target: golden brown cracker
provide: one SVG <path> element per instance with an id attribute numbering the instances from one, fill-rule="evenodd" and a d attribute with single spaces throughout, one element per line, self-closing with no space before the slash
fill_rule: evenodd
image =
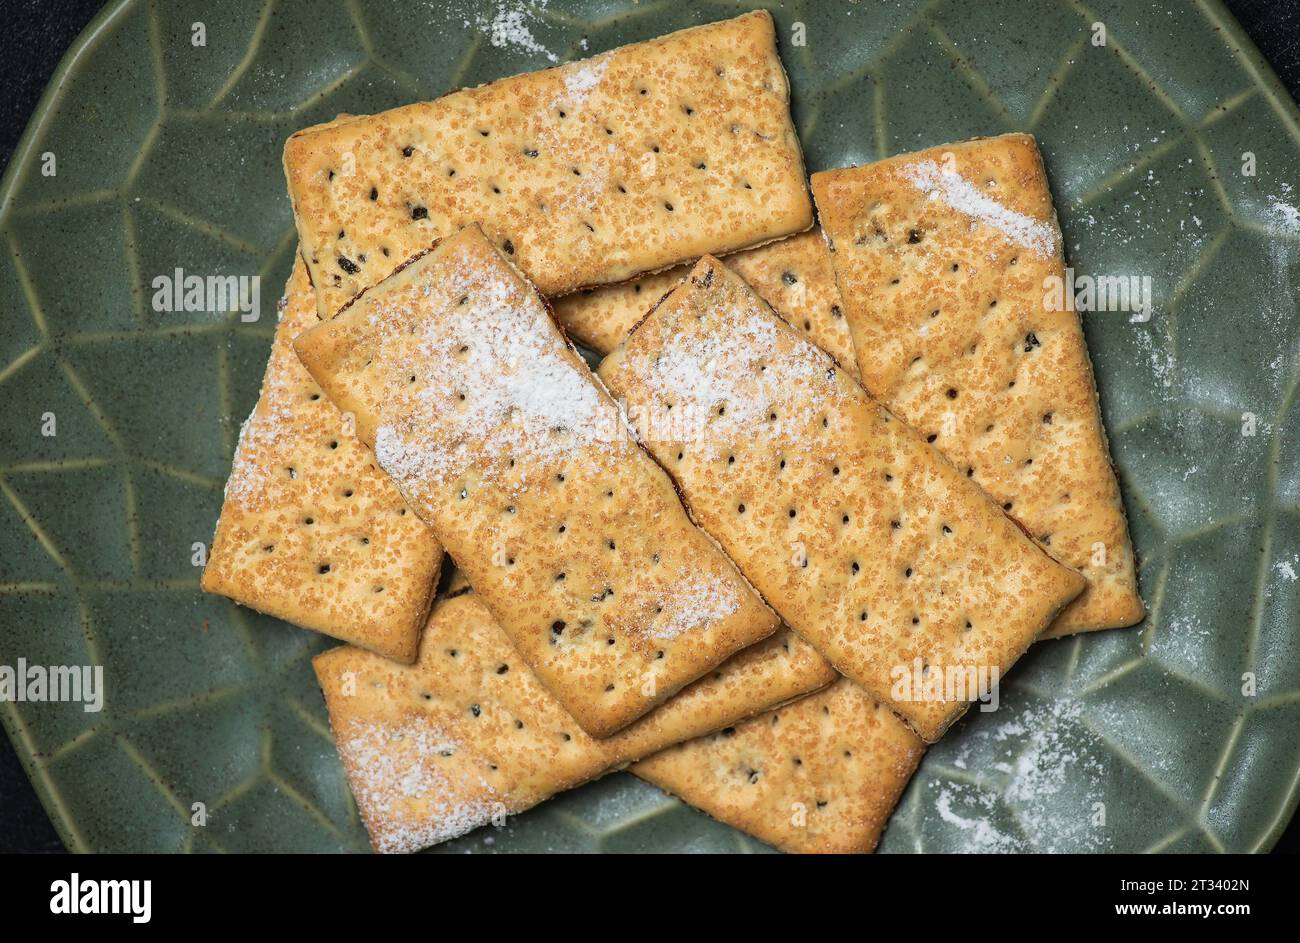
<path id="1" fill-rule="evenodd" d="M 1047 631 L 1048 636 L 1134 624 L 1144 616 L 1121 496 L 1110 458 L 1079 315 L 1049 303 L 1050 284 L 1063 284 L 1064 270 L 1060 236 L 1041 158 L 1031 135 L 1014 134 L 934 148 L 869 165 L 813 175 L 813 185 L 824 227 L 834 246 L 832 258 L 866 388 L 915 428 L 933 437 L 935 445 L 1055 555 L 1086 574 L 1088 586 Z"/>
<path id="2" fill-rule="evenodd" d="M 475 594 L 469 592 L 437 601 L 425 628 L 418 663 L 402 666 L 355 648 L 341 647 L 317 656 L 314 666 L 328 706 L 331 725 L 354 797 L 376 851 L 411 852 L 522 811 L 558 792 L 673 743 L 715 730 L 830 683 L 836 675 L 823 658 L 787 630 L 746 649 L 625 730 L 603 741 L 585 734 L 520 659 L 510 640 Z"/>
<path id="3" fill-rule="evenodd" d="M 818 648 L 839 670 L 905 716 L 931 742 L 962 714 L 978 692 L 955 687 L 973 671 L 990 687 L 1082 587 L 1082 577 L 1045 554 L 972 483 L 913 431 L 872 400 L 850 376 L 775 314 L 738 276 L 707 255 L 603 363 L 598 372 L 613 394 L 624 400 L 644 442 L 674 477 L 697 521 L 723 548 L 786 622 Z M 933 677 L 954 679 L 934 696 Z"/>
<path id="4" fill-rule="evenodd" d="M 241 431 L 209 558 L 202 577 L 202 588 L 264 612 L 407 663 L 414 661 L 418 639 L 437 583 L 442 551 L 429 528 L 412 513 L 387 475 L 378 470 L 369 448 L 357 440 L 337 408 L 326 398 L 292 349 L 292 337 L 317 322 L 315 300 L 303 261 L 297 259 L 286 291 L 258 403 Z"/>
<path id="5" fill-rule="evenodd" d="M 370 291 L 336 318 L 322 323 L 296 340 L 298 354 L 335 403 L 356 415 L 358 435 L 374 445 L 380 466 L 393 477 L 409 504 L 427 521 L 543 683 L 590 734 L 608 737 L 737 651 L 773 633 L 778 621 L 712 541 L 691 522 L 669 478 L 632 439 L 621 412 L 552 322 L 538 293 L 476 227 L 469 226 Z"/>
<path id="6" fill-rule="evenodd" d="M 857 364 L 825 243 L 819 228 L 728 256 L 722 261 L 741 276 L 774 310 L 816 344 L 831 354 L 844 369 L 857 376 Z M 554 302 L 556 317 L 571 336 L 603 355 L 615 348 L 655 302 L 689 273 L 691 265 L 683 266 L 621 284 L 571 294 Z"/>
<path id="7" fill-rule="evenodd" d="M 802 853 L 863 853 L 873 851 L 892 811 L 923 756 L 925 746 L 907 724 L 849 680 L 844 678 L 822 691 L 719 732 L 669 748 L 631 766 L 631 772 L 727 824 L 740 829 L 784 851 Z"/>
<path id="8" fill-rule="evenodd" d="M 783 625 L 775 634 L 735 654 L 715 670 L 696 681 L 656 709 L 602 742 L 612 763 L 623 764 L 728 725 L 737 720 L 789 702 L 834 682 L 840 675 L 812 645 Z"/>
<path id="9" fill-rule="evenodd" d="M 389 275 L 398 262 L 476 221 L 548 297 L 593 285 L 617 282 L 710 252 L 733 251 L 809 228 L 812 215 L 799 145 L 790 117 L 788 83 L 777 54 L 774 26 L 770 14 L 760 11 L 629 46 L 557 68 L 507 78 L 429 102 L 299 132 L 286 142 L 284 164 L 303 252 L 311 268 L 322 317 L 330 317 L 357 292 Z"/>

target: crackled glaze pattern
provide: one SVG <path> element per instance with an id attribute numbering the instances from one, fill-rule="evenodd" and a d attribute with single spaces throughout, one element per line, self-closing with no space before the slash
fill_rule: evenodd
<path id="1" fill-rule="evenodd" d="M 0 714 L 69 847 L 136 851 L 365 849 L 308 662 L 322 639 L 200 593 L 190 546 L 210 539 L 239 422 L 252 408 L 272 333 L 272 307 L 289 269 L 295 240 L 278 157 L 286 134 L 344 111 L 368 112 L 731 14 L 747 4 L 552 0 L 542 9 L 511 2 L 155 2 L 112 2 L 73 49 L 6 173 L 0 200 L 0 663 L 104 664 L 109 700 L 99 715 L 62 705 L 0 704 Z M 1085 323 L 1140 561 L 1149 618 L 1138 628 L 1040 644 L 1004 684 L 999 712 L 971 715 L 928 754 L 883 841 L 882 850 L 1249 850 L 1269 847 L 1294 807 L 1300 755 L 1300 446 L 1297 442 L 1300 254 L 1300 115 L 1232 21 L 1213 0 L 1045 0 L 1032 6 L 1006 0 L 825 4 L 774 4 L 810 170 L 858 162 L 977 134 L 1032 130 L 1045 152 L 1072 264 L 1082 273 L 1151 275 L 1155 306 L 1150 321 L 1132 324 L 1125 313 L 1090 313 Z M 625 775 L 615 775 L 448 846 L 447 850 L 762 850 L 761 846 Z M 262 319 L 252 324 L 218 313 L 155 313 L 150 280 L 180 267 L 194 274 L 262 274 Z M 533 42 L 492 45 L 492 20 L 517 11 Z M 39 435 L 44 412 L 57 415 L 57 437 Z M 1092 46 L 1093 22 L 1106 23 L 1107 46 Z M 207 46 L 191 45 L 193 22 L 206 24 Z M 43 153 L 56 154 L 57 176 L 41 175 Z M 208 825 L 191 825 L 194 802 L 206 804 Z M 1242 696 L 1242 673 L 1255 673 L 1255 696 Z M 1256 176 L 1241 174 L 1245 151 L 1255 154 Z M 793 45 L 795 22 L 806 24 L 807 45 Z"/>

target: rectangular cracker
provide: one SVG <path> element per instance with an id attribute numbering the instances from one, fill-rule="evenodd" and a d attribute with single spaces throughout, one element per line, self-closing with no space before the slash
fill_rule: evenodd
<path id="1" fill-rule="evenodd" d="M 509 814 L 521 812 L 552 795 L 674 743 L 700 736 L 829 684 L 838 676 L 816 652 L 787 629 L 741 652 L 641 720 L 612 737 L 601 741 L 587 736 L 530 671 L 480 599 L 471 592 L 437 601 L 425 629 L 418 663 L 403 666 L 351 647 L 341 647 L 317 656 L 313 663 L 329 709 L 330 722 L 351 788 L 375 850 L 405 853 L 458 836 Z"/>
<path id="2" fill-rule="evenodd" d="M 846 678 L 826 689 L 722 731 L 668 748 L 633 765 L 630 772 L 718 819 L 784 851 L 796 853 L 868 853 L 875 848 L 893 810 L 923 756 L 925 745 L 905 722 Z"/>
<path id="3" fill-rule="evenodd" d="M 285 143 L 284 162 L 296 223 L 324 317 L 330 317 L 352 296 L 390 274 L 396 264 L 473 221 L 478 223 L 548 297 L 588 286 L 617 282 L 709 253 L 740 249 L 807 229 L 813 222 L 800 149 L 789 113 L 789 91 L 770 14 L 761 11 L 679 32 L 556 68 L 507 78 L 428 102 L 296 133 Z"/>
<path id="4" fill-rule="evenodd" d="M 866 388 L 916 429 L 936 437 L 935 446 L 964 470 L 1055 556 L 1084 572 L 1089 585 L 1045 633 L 1048 637 L 1134 624 L 1144 617 L 1124 510 L 1101 419 L 1095 383 L 1079 317 L 1074 311 L 1048 310 L 1046 279 L 1064 279 L 1061 239 L 1042 162 L 1032 135 L 1012 134 L 939 147 L 866 166 L 814 174 L 813 183 Z"/>
<path id="5" fill-rule="evenodd" d="M 785 622 L 815 645 L 839 670 L 904 715 L 924 738 L 933 742 L 970 705 L 967 697 L 934 697 L 922 686 L 893 691 L 900 672 L 977 670 L 1005 672 L 1082 586 L 1082 577 L 1045 554 L 971 482 L 914 432 L 871 399 L 832 359 L 774 314 L 741 278 L 707 255 L 600 366 L 599 374 L 613 394 L 623 398 L 645 444 L 675 478 L 696 520 L 726 551 Z"/>
<path id="6" fill-rule="evenodd" d="M 428 527 L 409 510 L 391 479 L 377 468 L 371 450 L 355 438 L 338 409 L 326 398 L 292 349 L 292 338 L 317 322 L 315 300 L 304 263 L 298 258 L 287 286 L 259 398 L 252 415 L 242 427 L 209 558 L 201 580 L 203 590 L 408 664 L 415 659 L 418 640 L 438 579 L 442 550 Z"/>
<path id="7" fill-rule="evenodd" d="M 826 246 L 819 228 L 725 257 L 724 263 L 740 275 L 779 315 L 833 357 L 845 369 L 857 377 L 856 359 Z M 689 264 L 628 282 L 575 293 L 553 301 L 556 316 L 570 336 L 603 355 L 614 349 L 654 303 L 690 272 Z"/>
<path id="8" fill-rule="evenodd" d="M 807 641 L 783 625 L 773 635 L 731 656 L 728 660 L 631 725 L 602 742 L 612 765 L 623 765 L 669 746 L 718 730 L 761 711 L 780 706 L 831 684 L 841 676 L 832 665 Z"/>
<path id="9" fill-rule="evenodd" d="M 738 650 L 772 634 L 778 621 L 716 545 L 690 521 L 667 474 L 635 443 L 620 411 L 555 325 L 538 293 L 475 225 L 448 239 L 295 341 L 299 356 L 337 405 L 356 415 L 357 429 L 414 510 L 426 520 L 542 681 L 589 734 L 608 737 Z"/>

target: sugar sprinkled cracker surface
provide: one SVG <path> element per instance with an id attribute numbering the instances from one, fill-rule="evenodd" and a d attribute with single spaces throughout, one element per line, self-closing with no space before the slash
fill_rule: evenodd
<path id="1" fill-rule="evenodd" d="M 897 802 L 920 761 L 925 745 L 907 724 L 849 680 L 843 678 L 825 690 L 713 734 L 668 748 L 632 766 L 631 772 L 723 822 L 740 829 L 784 851 L 807 853 L 851 853 L 873 851 Z"/>
<path id="2" fill-rule="evenodd" d="M 374 444 L 380 466 L 392 476 L 410 505 L 427 521 L 534 671 L 586 731 L 608 737 L 738 650 L 773 633 L 778 621 L 712 540 L 692 524 L 668 476 L 633 440 L 621 412 L 553 323 L 538 293 L 476 227 L 467 227 L 362 296 L 342 314 L 297 338 L 297 353 L 336 404 L 355 415 L 359 437 Z"/>
<path id="3" fill-rule="evenodd" d="M 1079 315 L 1049 305 L 1050 284 L 1062 285 L 1065 276 L 1059 232 L 1041 159 L 1032 136 L 1014 134 L 939 147 L 866 166 L 815 174 L 813 183 L 864 382 L 870 392 L 925 435 L 1055 555 L 1085 574 L 1089 585 L 1046 632 L 1048 636 L 1134 624 L 1144 615 L 1120 492 L 1111 462 Z"/>
<path id="4" fill-rule="evenodd" d="M 318 321 L 313 293 L 303 261 L 298 258 L 288 284 L 258 403 L 242 428 L 202 585 L 204 590 L 407 663 L 412 661 L 438 577 L 442 551 L 430 530 L 408 507 L 390 478 L 377 468 L 372 452 L 350 432 L 343 416 L 322 392 L 293 351 L 292 338 Z"/>
<path id="5" fill-rule="evenodd" d="M 1005 672 L 1082 586 L 1083 578 L 1042 551 L 972 483 L 913 431 L 872 400 L 831 358 L 783 321 L 735 274 L 707 255 L 600 366 L 599 375 L 626 406 L 644 442 L 676 479 L 694 515 L 790 626 L 814 644 L 839 670 L 906 717 L 923 737 L 934 741 L 978 693 L 957 687 L 956 678 Z M 952 685 L 933 686 L 938 677 L 955 679 Z"/>
<path id="6" fill-rule="evenodd" d="M 786 629 L 740 653 L 625 730 L 603 741 L 588 737 L 538 681 L 478 597 L 471 592 L 437 601 L 425 628 L 418 663 L 404 666 L 352 647 L 341 647 L 317 656 L 313 664 L 326 699 L 333 733 L 355 798 L 374 847 L 383 852 L 414 851 L 526 809 L 548 797 L 664 747 L 721 728 L 831 683 L 838 676 L 812 648 Z"/>
<path id="7" fill-rule="evenodd" d="M 604 53 L 592 59 L 515 77 L 372 116 L 299 131 L 286 142 L 284 163 L 299 236 L 311 270 L 322 316 L 331 317 L 349 298 L 390 274 L 401 261 L 470 223 L 476 221 L 546 295 L 560 295 L 586 286 L 613 283 L 708 253 L 738 250 L 807 229 L 813 222 L 800 149 L 790 117 L 788 83 L 778 56 L 771 15 L 759 11 Z"/>
<path id="8" fill-rule="evenodd" d="M 825 242 L 818 229 L 727 256 L 723 262 L 742 277 L 779 315 L 836 359 L 842 367 L 857 376 L 856 359 Z M 554 302 L 556 316 L 571 337 L 604 355 L 616 347 L 653 304 L 690 272 L 690 264 L 623 283 L 571 294 Z"/>

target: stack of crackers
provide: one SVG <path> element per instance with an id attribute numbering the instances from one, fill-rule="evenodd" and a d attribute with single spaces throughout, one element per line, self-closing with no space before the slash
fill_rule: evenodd
<path id="1" fill-rule="evenodd" d="M 346 116 L 292 135 L 283 156 L 300 243 L 257 407 L 242 429 L 203 588 L 346 642 L 314 660 L 337 745 L 361 817 L 377 851 L 410 852 L 490 824 L 621 767 L 724 821 L 788 851 L 871 851 L 923 753 L 1038 639 L 1133 624 L 1143 616 L 1133 555 L 1077 313 L 1045 308 L 1044 279 L 1064 277 L 1061 240 L 1040 155 L 1028 134 L 980 139 L 806 177 L 770 15 L 754 13 L 372 116 Z M 604 356 L 593 372 L 575 344 Z"/>

